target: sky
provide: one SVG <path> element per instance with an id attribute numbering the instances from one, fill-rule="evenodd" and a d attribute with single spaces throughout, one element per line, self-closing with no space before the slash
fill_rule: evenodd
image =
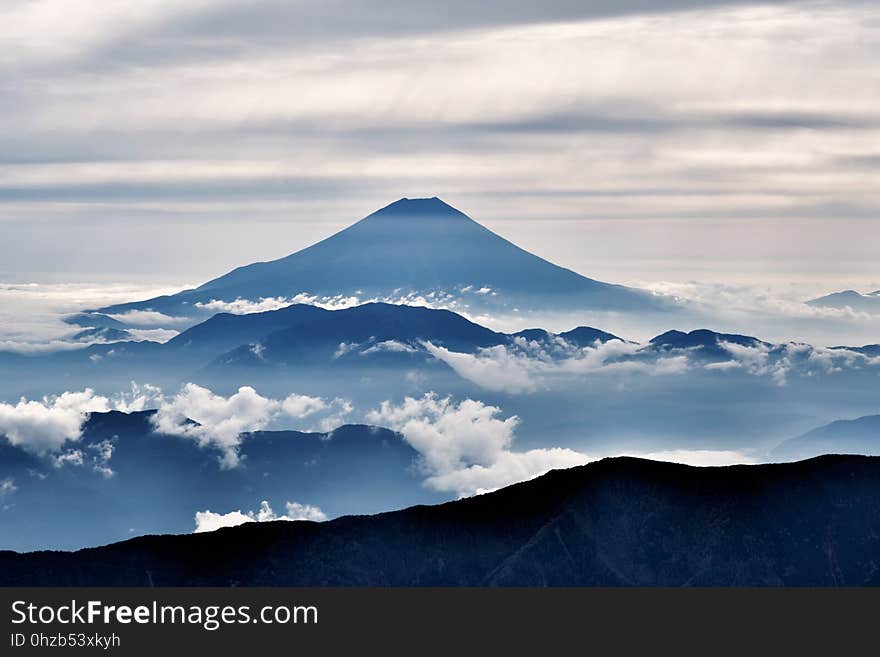
<path id="1" fill-rule="evenodd" d="M 880 233 L 880 7 L 870 2 L 730 2 L 705 0 L 493 2 L 377 0 L 370 2 L 256 0 L 245 5 L 227 0 L 170 1 L 0 0 L 0 281 L 8 283 L 100 281 L 174 287 L 201 282 L 240 264 L 283 256 L 327 236 L 399 197 L 438 196 L 529 250 L 594 278 L 630 284 L 728 283 L 803 287 L 806 296 L 851 287 L 865 291 L 880 288 L 876 251 Z"/>

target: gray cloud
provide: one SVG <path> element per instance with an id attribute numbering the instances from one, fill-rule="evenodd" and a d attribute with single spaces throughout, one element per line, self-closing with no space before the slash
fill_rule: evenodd
<path id="1" fill-rule="evenodd" d="M 607 258 L 633 262 L 628 278 L 642 276 L 631 245 L 644 249 L 642 221 L 662 223 L 667 240 L 654 240 L 654 261 L 685 243 L 692 272 L 705 270 L 697 260 L 715 244 L 695 240 L 693 226 L 739 220 L 788 220 L 785 242 L 745 244 L 731 261 L 778 261 L 779 249 L 812 252 L 814 235 L 798 221 L 875 219 L 880 207 L 874 167 L 880 110 L 876 97 L 878 9 L 869 3 L 657 1 L 434 3 L 388 0 L 372 3 L 258 1 L 244 6 L 224 0 L 197 0 L 187 4 L 150 0 L 136 12 L 114 0 L 95 8 L 84 2 L 79 12 L 52 11 L 51 3 L 16 3 L 0 10 L 7 29 L 0 39 L 0 221 L 6 237 L 0 260 L 14 272 L 94 267 L 106 272 L 150 272 L 151 262 L 133 260 L 126 244 L 148 238 L 162 256 L 162 271 L 188 277 L 219 273 L 223 267 L 291 252 L 400 196 L 440 196 L 540 254 L 601 278 L 596 254 L 570 255 L 570 240 L 544 228 L 551 222 L 587 222 L 633 220 L 625 247 Z M 98 240 L 108 240 L 119 251 L 94 258 Z M 837 252 L 809 265 L 817 270 L 842 261 Z M 61 247 L 73 239 L 83 246 L 81 257 Z M 204 225 L 216 226 L 216 240 L 204 240 Z M 252 229 L 244 237 L 236 225 L 243 221 Z"/>

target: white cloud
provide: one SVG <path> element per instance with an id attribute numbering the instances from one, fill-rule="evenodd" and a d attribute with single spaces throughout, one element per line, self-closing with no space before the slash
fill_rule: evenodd
<path id="1" fill-rule="evenodd" d="M 277 310 L 295 304 L 311 305 L 330 310 L 338 310 L 352 307 L 362 303 L 357 296 L 336 295 L 332 296 L 319 296 L 301 292 L 292 296 L 261 297 L 255 300 L 240 298 L 230 301 L 215 299 L 205 302 L 198 302 L 194 305 L 199 309 L 215 312 L 224 312 L 234 314 L 247 314 Z"/>
<path id="2" fill-rule="evenodd" d="M 659 461 L 678 463 L 695 466 L 720 466 L 757 463 L 758 459 L 738 451 L 726 450 L 704 450 L 700 449 L 690 450 L 679 449 L 651 452 L 619 454 L 622 456 L 630 456 Z"/>
<path id="3" fill-rule="evenodd" d="M 374 344 L 361 352 L 361 355 L 367 355 L 375 353 L 387 352 L 404 353 L 416 353 L 418 350 L 408 344 L 395 340 L 386 340 Z"/>
<path id="4" fill-rule="evenodd" d="M 285 505 L 286 514 L 278 519 L 299 520 L 305 520 L 319 522 L 326 521 L 328 516 L 317 506 L 310 505 L 297 502 L 287 502 Z"/>
<path id="5" fill-rule="evenodd" d="M 555 350 L 550 353 L 536 343 L 520 339 L 511 346 L 500 345 L 481 349 L 475 354 L 461 353 L 425 342 L 424 347 L 436 358 L 446 363 L 461 376 L 486 389 L 516 394 L 531 392 L 551 384 L 555 379 L 610 374 L 643 374 L 655 376 L 682 374 L 689 369 L 689 361 L 685 355 L 666 356 L 636 359 L 645 347 L 641 345 L 614 340 L 582 348 L 570 345 L 561 340 L 554 344 Z"/>
<path id="6" fill-rule="evenodd" d="M 170 325 L 178 325 L 190 323 L 191 319 L 184 317 L 173 317 L 157 311 L 147 310 L 132 310 L 121 313 L 108 315 L 117 320 L 136 327 L 153 328 L 164 328 Z"/>
<path id="7" fill-rule="evenodd" d="M 323 410 L 327 409 L 327 403 L 321 398 L 302 395 L 292 394 L 283 400 L 281 407 L 283 412 L 293 418 L 303 418 Z"/>
<path id="8" fill-rule="evenodd" d="M 12 445 L 36 454 L 42 454 L 58 451 L 66 442 L 78 440 L 81 436 L 81 426 L 91 412 L 105 412 L 111 409 L 110 399 L 95 394 L 93 390 L 87 389 L 80 392 L 66 392 L 58 396 L 46 397 L 39 401 L 22 399 L 17 404 L 0 403 L 0 435 L 5 435 Z"/>
<path id="9" fill-rule="evenodd" d="M 0 283 L 0 350 L 24 353 L 36 353 L 65 350 L 82 349 L 84 344 L 70 341 L 71 335 L 83 329 L 63 322 L 63 318 L 87 308 L 179 291 L 178 287 L 116 283 Z M 155 339 L 157 335 L 144 335 L 136 339 Z"/>
<path id="10" fill-rule="evenodd" d="M 429 393 L 420 399 L 406 397 L 403 403 L 397 406 L 388 401 L 382 402 L 380 409 L 371 411 L 367 415 L 367 421 L 399 430 L 408 442 L 421 454 L 427 467 L 432 471 L 447 471 L 469 464 L 492 465 L 500 453 L 506 450 L 512 442 L 514 431 L 520 420 L 515 416 L 501 420 L 496 417 L 502 409 L 469 399 L 454 405 L 450 397 L 440 398 L 434 393 Z"/>
<path id="11" fill-rule="evenodd" d="M 196 512 L 194 533 L 200 533 L 212 531 L 225 527 L 232 527 L 251 522 L 292 521 L 298 521 L 305 520 L 319 522 L 327 520 L 327 516 L 319 507 L 295 502 L 287 502 L 285 506 L 287 514 L 280 516 L 275 513 L 268 502 L 263 500 L 257 512 L 251 511 L 244 513 L 238 510 L 223 514 L 216 513 L 208 510 Z"/>
<path id="12" fill-rule="evenodd" d="M 82 466 L 84 463 L 84 455 L 82 450 L 78 449 L 69 449 L 56 455 L 51 455 L 51 461 L 56 468 L 60 468 L 66 465 L 77 466 Z"/>
<path id="13" fill-rule="evenodd" d="M 292 394 L 280 401 L 259 395 L 253 387 L 244 386 L 228 397 L 216 394 L 210 390 L 189 382 L 173 397 L 162 399 L 153 420 L 156 430 L 162 433 L 192 438 L 203 448 L 213 448 L 220 451 L 222 468 L 232 468 L 239 464 L 239 449 L 243 434 L 264 429 L 275 420 L 282 417 L 302 419 L 327 410 L 333 411 L 332 421 L 338 421 L 352 409 L 344 400 L 335 400 L 329 404 L 320 398 Z"/>
<path id="14" fill-rule="evenodd" d="M 0 498 L 15 493 L 19 488 L 16 486 L 12 477 L 6 477 L 0 481 Z"/>
<path id="15" fill-rule="evenodd" d="M 557 448 L 531 450 L 523 453 L 510 451 L 519 419 L 515 416 L 499 420 L 500 409 L 469 398 L 455 405 L 449 397 L 440 398 L 433 392 L 419 398 L 406 397 L 402 404 L 395 405 L 388 401 L 383 402 L 380 408 L 367 413 L 367 420 L 399 431 L 410 445 L 419 452 L 426 476 L 425 485 L 438 490 L 453 491 L 462 496 L 483 492 L 538 476 L 553 468 L 567 467 L 587 462 L 589 457 L 570 450 Z"/>
<path id="16" fill-rule="evenodd" d="M 139 412 L 156 406 L 163 400 L 162 388 L 149 384 L 140 385 L 133 381 L 129 392 L 121 393 L 114 398 L 113 403 L 114 409 L 126 413 Z"/>
<path id="17" fill-rule="evenodd" d="M 513 354 L 504 346 L 500 345 L 480 350 L 478 354 L 474 354 L 454 352 L 444 347 L 427 342 L 424 347 L 435 357 L 450 366 L 457 374 L 486 389 L 514 393 L 532 392 L 539 387 L 535 377 L 541 365 L 527 357 Z"/>
<path id="18" fill-rule="evenodd" d="M 856 369 L 867 367 L 880 366 L 880 358 L 872 357 L 846 349 L 833 349 L 792 342 L 780 345 L 756 344 L 749 346 L 720 341 L 718 345 L 731 354 L 733 360 L 716 364 L 716 368 L 733 369 L 736 365 L 757 376 L 768 376 L 779 386 L 786 385 L 790 375 L 811 376 L 822 373 L 827 374 L 841 371 L 845 368 Z"/>
<path id="19" fill-rule="evenodd" d="M 176 330 L 163 328 L 142 329 L 136 328 L 129 328 L 127 331 L 133 341 L 148 341 L 164 343 L 177 336 L 180 332 Z"/>
<path id="20" fill-rule="evenodd" d="M 234 511 L 224 514 L 215 513 L 209 510 L 201 511 L 195 513 L 195 528 L 194 533 L 200 533 L 212 531 L 225 527 L 234 527 L 249 522 L 254 522 L 255 518 L 251 515 L 244 514 L 240 511 Z"/>
<path id="21" fill-rule="evenodd" d="M 506 451 L 499 453 L 493 463 L 486 465 L 477 464 L 429 476 L 425 483 L 432 488 L 443 491 L 454 491 L 461 495 L 482 494 L 510 485 L 535 478 L 553 469 L 569 468 L 587 463 L 593 459 L 582 453 L 564 448 L 555 448 L 535 449 L 524 452 L 516 452 Z"/>

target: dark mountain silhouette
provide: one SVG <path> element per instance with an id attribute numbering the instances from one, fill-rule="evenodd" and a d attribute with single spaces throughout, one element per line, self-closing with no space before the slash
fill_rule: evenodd
<path id="1" fill-rule="evenodd" d="M 828 456 L 792 464 L 700 468 L 629 458 L 607 459 L 570 470 L 554 471 L 535 480 L 465 500 L 371 516 L 352 516 L 325 523 L 301 522 L 254 523 L 207 534 L 180 536 L 147 536 L 104 547 L 74 552 L 0 553 L 0 585 L 161 585 L 370 586 L 405 585 L 650 586 L 777 585 L 854 586 L 880 584 L 876 558 L 880 547 L 880 458 Z"/>
<path id="2" fill-rule="evenodd" d="M 678 330 L 671 330 L 655 337 L 650 340 L 650 344 L 656 349 L 665 350 L 688 349 L 697 351 L 702 355 L 715 358 L 724 358 L 729 357 L 729 353 L 720 346 L 720 341 L 750 347 L 754 347 L 759 345 L 770 346 L 769 344 L 753 337 L 735 334 L 718 333 L 707 329 L 698 329 L 686 333 Z"/>
<path id="3" fill-rule="evenodd" d="M 603 343 L 614 340 L 626 341 L 619 337 L 610 333 L 591 327 L 581 326 L 566 332 L 559 333 L 558 335 L 571 343 L 581 347 L 593 346 L 597 341 Z"/>
<path id="4" fill-rule="evenodd" d="M 245 265 L 189 291 L 139 302 L 114 305 L 101 310 L 110 313 L 149 309 L 189 317 L 199 314 L 196 304 L 216 300 L 257 299 L 263 297 L 292 297 L 300 293 L 319 295 L 356 295 L 361 299 L 395 297 L 403 293 L 432 291 L 464 294 L 464 290 L 472 290 L 467 299 L 474 306 L 499 303 L 527 307 L 555 307 L 637 311 L 669 309 L 663 300 L 647 292 L 593 280 L 542 259 L 505 240 L 437 198 L 402 199 L 383 208 L 329 238 L 279 260 Z"/>
<path id="5" fill-rule="evenodd" d="M 834 453 L 880 455 L 880 415 L 870 415 L 851 420 L 838 420 L 812 430 L 800 436 L 785 441 L 771 452 L 771 456 L 776 459 L 792 460 L 806 458 L 825 453 Z"/>

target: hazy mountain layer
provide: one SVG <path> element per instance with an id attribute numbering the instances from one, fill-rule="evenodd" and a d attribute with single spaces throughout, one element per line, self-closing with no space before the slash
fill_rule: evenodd
<path id="1" fill-rule="evenodd" d="M 771 452 L 771 457 L 788 460 L 810 457 L 825 453 L 880 455 L 880 415 L 871 415 L 849 420 L 838 420 L 812 430 L 800 436 L 784 442 Z"/>

